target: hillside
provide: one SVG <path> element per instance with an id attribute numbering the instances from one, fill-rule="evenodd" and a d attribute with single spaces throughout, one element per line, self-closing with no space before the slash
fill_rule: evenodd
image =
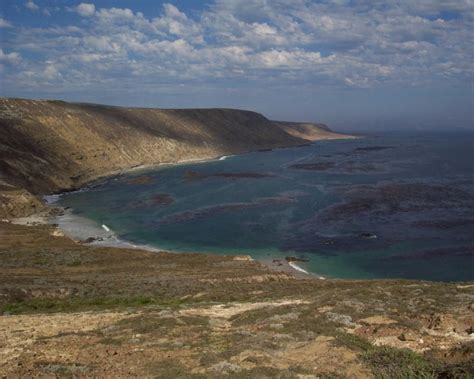
<path id="1" fill-rule="evenodd" d="M 189 254 L 160 253 L 80 244 L 58 234 L 58 230 L 48 225 L 26 227 L 0 222 L 0 256 L 2 263 L 0 286 L 0 373 L 7 378 L 41 377 L 154 378 L 403 378 L 469 378 L 474 374 L 472 329 L 473 321 L 473 283 L 437 283 L 396 280 L 372 281 L 318 280 L 310 276 L 299 279 L 285 273 L 272 271 L 258 262 L 241 257 Z"/>
<path id="2" fill-rule="evenodd" d="M 280 123 L 273 122 L 256 112 L 228 109 L 156 109 L 115 107 L 102 105 L 69 103 L 60 101 L 26 100 L 2 98 L 0 102 L 0 189 L 1 217 L 25 216 L 37 209 L 34 197 L 28 194 L 44 194 L 77 188 L 99 177 L 118 173 L 137 166 L 196 159 L 204 159 L 254 150 L 301 145 L 314 140 L 314 130 L 307 140 L 301 131 L 295 137 L 280 127 Z M 324 132 L 336 137 L 337 133 Z M 29 191 L 19 193 L 19 189 Z"/>
<path id="3" fill-rule="evenodd" d="M 274 121 L 275 124 L 283 130 L 294 137 L 312 141 L 336 139 L 345 138 L 354 138 L 350 135 L 346 135 L 334 132 L 325 124 L 316 123 L 292 122 Z"/>
<path id="4" fill-rule="evenodd" d="M 202 254 L 159 252 L 100 246 L 67 238 L 55 225 L 37 224 L 40 217 L 29 218 L 27 227 L 5 219 L 51 210 L 38 199 L 41 194 L 76 188 L 92 180 L 140 165 L 208 158 L 251 150 L 302 145 L 314 140 L 351 137 L 334 133 L 323 125 L 271 121 L 256 113 L 236 110 L 170 110 L 125 108 L 60 102 L 0 99 L 0 351 L 0 373 L 2 377 L 18 377 L 261 378 L 398 378 L 402 377 L 439 378 L 473 377 L 473 283 L 439 283 L 399 280 L 349 281 L 333 279 L 319 280 L 314 276 L 294 273 L 288 264 L 266 266 L 245 256 L 234 257 Z"/>

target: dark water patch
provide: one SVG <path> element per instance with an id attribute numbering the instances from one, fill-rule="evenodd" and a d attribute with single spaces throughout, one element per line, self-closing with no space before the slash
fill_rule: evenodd
<path id="1" fill-rule="evenodd" d="M 128 204 L 128 207 L 133 208 L 146 208 L 160 206 L 166 206 L 172 204 L 175 200 L 170 194 L 162 193 L 157 193 L 159 194 L 154 194 L 150 197 L 144 200 L 137 200 L 132 202 Z"/>
<path id="2" fill-rule="evenodd" d="M 145 175 L 141 175 L 143 176 L 139 176 L 131 178 L 126 180 L 125 183 L 131 185 L 142 185 L 151 183 L 153 179 L 151 176 Z"/>
<path id="3" fill-rule="evenodd" d="M 327 171 L 339 173 L 369 172 L 378 171 L 382 170 L 374 164 L 370 163 L 361 163 L 353 161 L 339 162 L 341 163 L 330 162 L 322 161 L 324 162 L 294 164 L 289 166 L 290 169 L 304 170 L 311 171 Z"/>
<path id="4" fill-rule="evenodd" d="M 434 249 L 418 251 L 413 251 L 408 253 L 389 256 L 390 257 L 383 258 L 388 261 L 399 260 L 428 260 L 449 257 L 451 258 L 456 257 L 462 257 L 474 259 L 474 249 L 474 245 L 468 245 L 466 246 L 453 246 Z M 473 261 L 470 263 L 474 263 L 474 260 Z"/>
<path id="5" fill-rule="evenodd" d="M 413 225 L 415 227 L 427 228 L 436 229 L 450 229 L 470 226 L 474 226 L 474 219 L 462 218 L 464 219 L 452 219 L 430 220 L 423 220 L 414 222 Z"/>
<path id="6" fill-rule="evenodd" d="M 416 241 L 425 238 L 433 240 L 469 241 L 469 236 L 465 233 L 454 234 L 440 232 L 440 228 L 449 232 L 449 228 L 460 227 L 469 227 L 473 221 L 461 216 L 448 223 L 445 219 L 445 214 L 458 215 L 474 212 L 474 196 L 468 192 L 461 189 L 437 184 L 415 183 L 387 183 L 382 185 L 362 185 L 352 189 L 343 188 L 339 190 L 345 200 L 325 207 L 306 219 L 290 224 L 280 247 L 283 251 L 311 252 L 322 256 L 357 253 L 361 251 L 382 250 L 410 240 Z M 434 226 L 434 231 L 425 230 L 429 226 Z"/>
<path id="7" fill-rule="evenodd" d="M 388 149 L 393 149 L 396 147 L 394 146 L 369 146 L 365 147 L 359 147 L 354 149 L 355 152 L 365 152 L 380 151 Z"/>
<path id="8" fill-rule="evenodd" d="M 462 189 L 452 187 L 452 185 L 435 185 L 423 183 L 392 183 L 388 184 L 371 186 L 363 186 L 349 190 L 343 195 L 347 198 L 344 202 L 330 206 L 322 211 L 320 215 L 321 219 L 329 221 L 334 220 L 346 219 L 349 217 L 354 217 L 366 213 L 370 213 L 380 215 L 391 215 L 402 212 L 417 212 L 432 209 L 443 209 L 457 207 L 468 207 L 474 209 L 474 196 L 468 192 Z"/>
<path id="9" fill-rule="evenodd" d="M 153 195 L 151 199 L 150 200 L 153 205 L 167 205 L 171 204 L 175 201 L 173 197 L 172 196 L 168 194 L 161 193 L 159 194 Z"/>
<path id="10" fill-rule="evenodd" d="M 370 163 L 361 163 L 350 161 L 342 163 L 338 167 L 342 172 L 346 172 L 350 173 L 361 172 L 361 173 L 365 172 L 369 172 L 382 171 L 382 169 L 374 164 Z"/>
<path id="11" fill-rule="evenodd" d="M 319 162 L 317 163 L 312 163 L 294 164 L 289 166 L 290 169 L 306 170 L 315 171 L 324 171 L 334 167 L 336 165 L 332 162 Z"/>
<path id="12" fill-rule="evenodd" d="M 212 173 L 207 173 L 199 172 L 191 170 L 184 171 L 183 177 L 188 180 L 200 180 L 213 177 L 229 179 L 257 179 L 273 177 L 276 175 L 269 173 L 247 172 L 238 172 L 234 173 L 230 172 Z"/>
<path id="13" fill-rule="evenodd" d="M 309 253 L 316 254 L 320 256 L 337 256 L 341 254 L 355 254 L 362 250 L 369 250 L 385 248 L 390 246 L 393 241 L 378 238 L 369 238 L 365 235 L 375 236 L 375 233 L 363 232 L 356 232 L 330 236 L 307 231 L 295 231 L 294 233 L 287 235 L 285 240 L 279 248 L 283 251 L 292 251 L 300 253 Z"/>
<path id="14" fill-rule="evenodd" d="M 215 215 L 223 213 L 242 211 L 248 209 L 268 206 L 283 205 L 296 202 L 296 200 L 292 197 L 287 197 L 282 196 L 276 197 L 259 198 L 253 201 L 249 202 L 230 203 L 201 208 L 171 214 L 164 217 L 159 220 L 159 224 L 168 224 L 181 223 L 215 216 Z"/>

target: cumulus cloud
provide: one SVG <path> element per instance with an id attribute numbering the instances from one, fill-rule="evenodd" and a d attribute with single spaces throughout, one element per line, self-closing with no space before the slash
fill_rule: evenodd
<path id="1" fill-rule="evenodd" d="M 34 3 L 33 0 L 28 0 L 25 5 L 26 8 L 32 11 L 36 11 L 39 10 L 39 6 Z"/>
<path id="2" fill-rule="evenodd" d="M 0 28 L 11 28 L 12 26 L 12 24 L 3 18 L 0 17 Z"/>
<path id="3" fill-rule="evenodd" d="M 444 80 L 461 83 L 472 79 L 474 57 L 470 45 L 473 21 L 469 11 L 470 0 L 448 1 L 441 3 L 424 0 L 414 2 L 405 0 L 383 5 L 370 2 L 314 2 L 303 0 L 215 0 L 212 5 L 190 15 L 171 4 L 164 4 L 160 15 L 153 18 L 127 8 L 97 8 L 91 3 L 81 3 L 72 9 L 84 18 L 80 23 L 62 27 L 20 28 L 11 42 L 19 52 L 35 52 L 47 65 L 43 66 L 32 60 L 24 60 L 17 73 L 12 72 L 11 79 L 26 86 L 37 80 L 43 85 L 61 83 L 71 88 L 95 85 L 128 85 L 127 80 L 135 81 L 139 78 L 148 83 L 168 83 L 173 80 L 216 81 L 239 77 L 239 81 L 275 83 L 316 83 L 320 86 L 357 87 L 375 87 L 385 83 L 414 85 Z"/>
<path id="4" fill-rule="evenodd" d="M 62 75 L 55 64 L 48 63 L 44 68 L 43 71 L 43 77 L 48 80 L 56 79 L 57 78 L 61 78 Z"/>
<path id="5" fill-rule="evenodd" d="M 15 63 L 19 61 L 20 60 L 20 56 L 17 52 L 5 53 L 0 47 L 0 61 L 6 62 L 9 63 Z"/>
<path id="6" fill-rule="evenodd" d="M 90 3 L 80 3 L 76 8 L 77 13 L 82 16 L 85 17 L 89 17 L 94 15 L 95 11 L 95 5 Z"/>

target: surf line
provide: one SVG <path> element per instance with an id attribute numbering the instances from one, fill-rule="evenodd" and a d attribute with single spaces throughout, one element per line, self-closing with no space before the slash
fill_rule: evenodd
<path id="1" fill-rule="evenodd" d="M 296 270 L 304 273 L 310 275 L 310 273 L 299 266 L 293 262 L 288 262 L 289 266 Z M 327 279 L 326 278 L 322 276 L 318 276 L 318 279 L 323 280 Z"/>
<path id="2" fill-rule="evenodd" d="M 289 262 L 288 264 L 294 269 L 296 270 L 304 273 L 308 274 L 310 273 L 299 266 L 297 265 L 293 262 Z"/>

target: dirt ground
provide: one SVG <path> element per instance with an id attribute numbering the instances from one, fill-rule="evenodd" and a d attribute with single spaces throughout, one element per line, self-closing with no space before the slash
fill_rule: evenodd
<path id="1" fill-rule="evenodd" d="M 474 283 L 438 283 L 415 281 L 362 281 L 320 280 L 305 276 L 295 277 L 286 272 L 276 272 L 261 264 L 247 259 L 196 254 L 157 253 L 137 250 L 87 246 L 61 236 L 51 225 L 25 226 L 2 222 L 0 228 L 0 377 L 10 378 L 87 377 L 121 378 L 140 377 L 173 378 L 325 378 L 415 377 L 466 378 L 474 376 Z"/>

